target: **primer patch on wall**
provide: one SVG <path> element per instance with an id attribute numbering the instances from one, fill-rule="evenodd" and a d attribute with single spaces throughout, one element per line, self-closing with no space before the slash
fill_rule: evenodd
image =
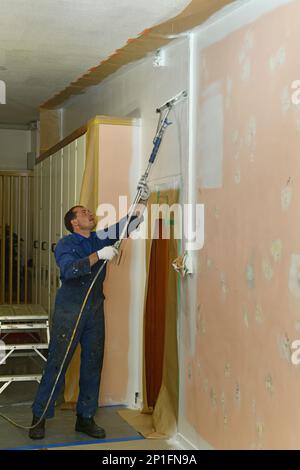
<path id="1" fill-rule="evenodd" d="M 221 91 L 222 87 L 220 82 L 216 82 L 208 88 L 204 94 L 204 100 L 200 110 L 197 137 L 196 148 L 199 153 L 199 170 L 198 177 L 201 182 L 201 187 L 209 189 L 218 188 L 222 188 L 223 182 L 223 149 L 224 127 L 223 97 Z"/>
<path id="2" fill-rule="evenodd" d="M 220 209 L 217 207 L 214 208 L 214 213 L 215 219 L 216 219 L 218 220 L 220 216 Z"/>
<path id="3" fill-rule="evenodd" d="M 225 393 L 226 392 L 222 391 L 221 396 L 221 407 L 223 415 L 223 424 L 225 428 L 227 427 L 228 423 L 228 415 L 226 411 L 225 400 Z"/>
<path id="4" fill-rule="evenodd" d="M 292 199 L 293 192 L 291 187 L 288 184 L 281 192 L 281 204 L 282 210 L 286 211 L 290 206 Z"/>
<path id="5" fill-rule="evenodd" d="M 209 270 L 213 267 L 213 262 L 209 257 L 207 260 L 207 266 Z"/>
<path id="6" fill-rule="evenodd" d="M 222 272 L 220 277 L 222 293 L 224 296 L 225 294 L 226 296 L 229 291 L 229 290 L 226 283 L 225 274 L 223 273 Z"/>
<path id="7" fill-rule="evenodd" d="M 277 341 L 278 345 L 279 353 L 280 353 L 280 357 L 290 363 L 291 363 L 291 354 L 290 341 L 286 333 L 284 335 L 279 337 Z"/>
<path id="8" fill-rule="evenodd" d="M 284 47 L 282 47 L 278 50 L 277 57 L 277 64 L 280 65 L 284 65 L 286 61 L 286 51 Z"/>
<path id="9" fill-rule="evenodd" d="M 267 392 L 271 395 L 269 396 L 273 396 L 274 390 L 273 379 L 271 375 L 269 373 L 265 379 L 265 385 Z"/>
<path id="10" fill-rule="evenodd" d="M 209 384 L 208 380 L 206 377 L 203 382 L 203 389 L 206 394 L 208 392 Z"/>
<path id="11" fill-rule="evenodd" d="M 254 46 L 254 36 L 253 32 L 249 30 L 245 35 L 244 38 L 244 46 L 246 50 L 250 51 Z"/>
<path id="12" fill-rule="evenodd" d="M 222 391 L 220 400 L 221 402 L 221 408 L 224 415 L 225 412 L 225 393 L 226 392 Z"/>
<path id="13" fill-rule="evenodd" d="M 241 400 L 241 391 L 240 384 L 238 381 L 235 386 L 235 401 L 238 406 L 240 406 Z"/>
<path id="14" fill-rule="evenodd" d="M 289 281 L 288 285 L 290 293 L 295 296 L 295 297 L 300 298 L 300 255 L 294 254 L 291 257 L 290 267 L 289 274 Z"/>
<path id="15" fill-rule="evenodd" d="M 246 128 L 245 139 L 245 143 L 247 147 L 248 147 L 250 151 L 251 159 L 253 161 L 256 148 L 257 123 L 256 120 L 254 116 L 252 116 L 249 120 Z"/>
<path id="16" fill-rule="evenodd" d="M 273 241 L 273 242 L 271 246 L 271 254 L 275 262 L 277 262 L 281 260 L 282 254 L 283 245 L 281 240 L 280 239 Z"/>
<path id="17" fill-rule="evenodd" d="M 240 169 L 236 169 L 234 177 L 235 184 L 239 185 L 241 181 L 241 173 Z"/>
<path id="18" fill-rule="evenodd" d="M 200 330 L 203 335 L 206 333 L 206 325 L 205 318 L 202 318 L 200 321 Z"/>
<path id="19" fill-rule="evenodd" d="M 214 409 L 217 407 L 217 397 L 215 389 L 212 387 L 210 391 L 210 398 L 211 404 Z"/>
<path id="20" fill-rule="evenodd" d="M 257 420 L 256 423 L 256 432 L 259 440 L 261 440 L 263 438 L 264 430 L 264 424 L 261 420 Z"/>
<path id="21" fill-rule="evenodd" d="M 253 289 L 255 285 L 255 281 L 254 270 L 253 266 L 250 264 L 248 264 L 246 268 L 246 275 L 247 283 L 249 288 Z"/>
<path id="22" fill-rule="evenodd" d="M 285 64 L 286 60 L 286 51 L 284 47 L 282 47 L 272 56 L 271 57 L 269 61 L 269 64 L 271 72 L 275 72 L 276 69 L 281 66 Z"/>
<path id="23" fill-rule="evenodd" d="M 242 80 L 246 81 L 250 79 L 251 73 L 251 64 L 250 59 L 247 55 L 249 51 L 253 48 L 254 42 L 254 37 L 252 32 L 248 31 L 245 36 L 244 38 L 243 45 L 240 51 L 239 56 L 239 63 L 241 64 L 242 68 L 241 76 Z"/>
<path id="24" fill-rule="evenodd" d="M 265 259 L 263 259 L 262 264 L 262 269 L 264 276 L 266 280 L 271 281 L 273 277 L 274 271 L 273 273 L 273 269 L 269 261 Z"/>
<path id="25" fill-rule="evenodd" d="M 250 79 L 251 73 L 251 63 L 249 58 L 247 58 L 243 64 L 242 69 L 241 77 L 243 81 L 248 81 Z"/>
<path id="26" fill-rule="evenodd" d="M 290 94 L 290 90 L 288 86 L 286 86 L 283 90 L 281 98 L 281 106 L 283 114 L 285 114 L 289 111 L 291 104 Z"/>
<path id="27" fill-rule="evenodd" d="M 224 372 L 224 376 L 227 378 L 230 378 L 231 374 L 231 366 L 228 362 L 225 366 Z"/>
<path id="28" fill-rule="evenodd" d="M 300 320 L 299 320 L 295 323 L 295 327 L 296 331 L 300 332 Z"/>
<path id="29" fill-rule="evenodd" d="M 255 310 L 255 315 L 256 321 L 258 324 L 262 324 L 264 320 L 263 314 L 263 310 L 261 304 L 257 304 Z"/>
<path id="30" fill-rule="evenodd" d="M 249 314 L 248 310 L 246 306 L 244 306 L 243 309 L 243 317 L 244 323 L 247 329 L 249 328 Z"/>

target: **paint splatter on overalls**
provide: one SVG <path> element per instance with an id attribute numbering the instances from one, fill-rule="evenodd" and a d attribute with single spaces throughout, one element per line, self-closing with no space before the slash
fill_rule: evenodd
<path id="1" fill-rule="evenodd" d="M 92 232 L 89 239 L 74 233 L 64 237 L 59 241 L 55 250 L 55 259 L 60 269 L 62 285 L 57 292 L 47 362 L 32 408 L 34 416 L 41 417 L 53 387 L 62 362 L 84 299 L 90 285 L 103 261 L 99 261 L 91 268 L 88 256 L 92 253 L 105 247 L 113 245 L 119 237 L 126 221 L 126 216 L 117 224 L 104 231 L 98 233 Z M 54 393 L 45 417 L 51 419 L 54 415 L 55 402 L 63 385 L 65 373 L 79 342 L 81 346 L 81 360 L 79 385 L 80 389 L 77 405 L 77 414 L 86 417 L 94 416 L 98 407 L 99 388 L 103 361 L 105 332 L 103 283 L 106 275 L 106 266 L 97 279 L 88 299 L 63 371 Z M 136 229 L 141 220 L 133 216 L 127 233 Z"/>

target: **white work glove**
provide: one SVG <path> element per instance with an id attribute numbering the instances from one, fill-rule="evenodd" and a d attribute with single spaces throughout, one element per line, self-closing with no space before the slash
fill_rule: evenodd
<path id="1" fill-rule="evenodd" d="M 140 191 L 140 200 L 145 201 L 147 201 L 150 195 L 150 190 L 143 176 L 141 178 L 138 183 L 137 190 Z"/>
<path id="2" fill-rule="evenodd" d="M 99 260 L 106 260 L 110 261 L 111 260 L 117 255 L 118 255 L 118 249 L 113 246 L 107 246 L 102 249 L 97 251 L 97 255 Z"/>

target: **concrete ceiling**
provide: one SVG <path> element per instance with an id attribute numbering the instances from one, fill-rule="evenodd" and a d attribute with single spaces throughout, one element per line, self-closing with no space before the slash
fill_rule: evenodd
<path id="1" fill-rule="evenodd" d="M 0 80 L 5 81 L 7 88 L 7 104 L 0 106 L 0 123 L 11 124 L 25 124 L 38 118 L 38 108 L 40 104 L 65 87 L 72 81 L 125 44 L 128 38 L 135 37 L 145 29 L 161 23 L 177 15 L 189 4 L 191 0 L 47 0 L 1 0 L 0 9 Z"/>

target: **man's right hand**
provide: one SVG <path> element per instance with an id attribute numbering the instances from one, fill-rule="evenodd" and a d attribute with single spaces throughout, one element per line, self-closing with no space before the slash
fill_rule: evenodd
<path id="1" fill-rule="evenodd" d="M 142 176 L 139 181 L 138 184 L 137 189 L 140 193 L 140 198 L 139 202 L 140 202 L 144 201 L 146 204 L 150 196 L 150 190 L 144 176 Z"/>
<path id="2" fill-rule="evenodd" d="M 116 256 L 118 255 L 118 249 L 113 246 L 107 246 L 102 249 L 97 251 L 97 255 L 99 260 L 106 260 L 110 261 L 111 260 Z"/>

